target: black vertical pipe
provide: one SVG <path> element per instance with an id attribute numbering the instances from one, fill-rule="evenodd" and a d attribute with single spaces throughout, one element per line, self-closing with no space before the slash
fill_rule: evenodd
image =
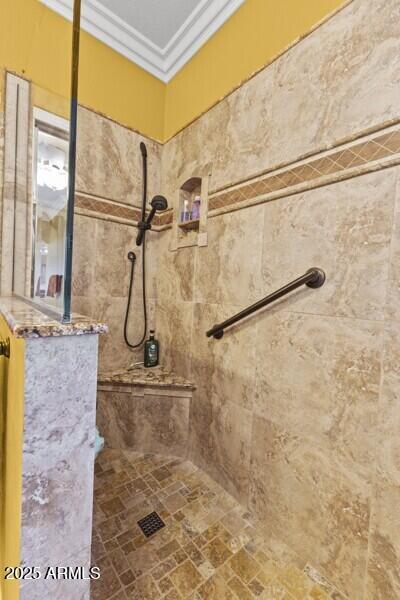
<path id="1" fill-rule="evenodd" d="M 70 322 L 71 318 L 72 269 L 73 247 L 74 211 L 75 195 L 76 163 L 77 131 L 78 88 L 79 62 L 80 27 L 81 13 L 81 0 L 74 0 L 73 19 L 72 53 L 71 74 L 71 93 L 70 116 L 69 153 L 68 201 L 67 206 L 66 233 L 65 262 L 64 285 L 64 303 L 63 322 Z"/>
<path id="2" fill-rule="evenodd" d="M 140 149 L 142 156 L 142 163 L 143 183 L 142 198 L 141 217 L 141 221 L 144 222 L 146 215 L 147 191 L 147 149 L 145 143 L 141 141 L 140 145 Z"/>

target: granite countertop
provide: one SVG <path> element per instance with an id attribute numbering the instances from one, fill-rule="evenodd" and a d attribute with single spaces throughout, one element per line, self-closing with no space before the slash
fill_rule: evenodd
<path id="1" fill-rule="evenodd" d="M 50 316 L 22 298 L 13 296 L 9 297 L 0 297 L 0 314 L 2 314 L 14 336 L 18 338 L 32 338 L 55 337 L 77 335 L 106 333 L 108 329 L 106 325 L 84 316 L 73 314 L 72 319 L 70 323 L 63 323 L 54 317 Z"/>
<path id="2" fill-rule="evenodd" d="M 98 374 L 98 384 L 116 384 L 128 386 L 155 387 L 172 387 L 178 389 L 195 389 L 195 385 L 188 380 L 160 366 L 150 368 L 146 368 L 141 364 L 130 369 L 126 368 L 121 370 L 105 373 Z"/>

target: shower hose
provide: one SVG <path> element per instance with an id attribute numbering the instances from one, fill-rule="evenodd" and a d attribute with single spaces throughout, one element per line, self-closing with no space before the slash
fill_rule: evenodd
<path id="1" fill-rule="evenodd" d="M 129 315 L 131 306 L 133 286 L 136 257 L 134 252 L 128 252 L 128 258 L 131 262 L 131 267 L 127 306 L 124 325 L 124 339 L 129 348 L 135 349 L 141 346 L 146 338 L 147 328 L 147 310 L 146 287 L 145 264 L 146 233 L 144 231 L 142 249 L 142 297 L 143 303 L 144 325 L 144 329 L 143 334 L 139 342 L 134 344 L 130 343 L 127 330 L 128 328 Z"/>

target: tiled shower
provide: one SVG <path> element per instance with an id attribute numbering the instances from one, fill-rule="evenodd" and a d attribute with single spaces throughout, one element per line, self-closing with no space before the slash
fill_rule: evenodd
<path id="1" fill-rule="evenodd" d="M 272 546 L 300 558 L 295 564 L 304 572 L 306 565 L 345 598 L 396 598 L 400 592 L 398 526 L 395 508 L 398 502 L 398 371 L 396 360 L 399 332 L 397 269 L 399 225 L 398 221 L 400 136 L 395 64 L 398 2 L 353 2 L 162 146 L 148 140 L 152 192 L 163 191 L 174 210 L 152 231 L 148 244 L 150 312 L 161 344 L 161 364 L 195 386 L 188 416 L 173 403 L 156 402 L 158 424 L 170 434 L 187 426 L 188 442 L 179 457 L 217 482 L 241 507 L 261 523 Z M 80 110 L 78 238 L 75 271 L 75 307 L 81 312 L 90 312 L 110 323 L 112 333 L 101 341 L 100 370 L 120 372 L 141 357 L 125 350 L 121 334 L 128 274 L 126 255 L 135 237 L 127 214 L 119 215 L 126 190 L 140 190 L 138 152 L 140 136 L 84 109 Z M 328 280 L 317 292 L 303 289 L 230 329 L 221 341 L 205 338 L 206 330 L 316 265 L 324 269 Z M 176 228 L 180 186 L 192 176 L 207 180 L 207 216 L 201 244 L 196 234 L 180 244 Z M 118 439 L 124 452 L 142 452 L 139 441 L 123 432 L 133 406 L 114 388 L 105 404 L 114 450 Z M 107 239 L 108 254 L 94 253 L 83 237 L 93 239 L 99 250 Z M 122 167 L 115 173 L 109 163 L 110 147 Z M 149 475 L 147 483 L 162 497 L 162 488 Z M 141 313 L 139 305 L 131 320 L 132 333 Z M 241 598 L 255 592 L 247 587 Z"/>
<path id="2" fill-rule="evenodd" d="M 167 140 L 159 141 L 84 103 L 79 103 L 73 238 L 72 309 L 81 316 L 60 324 L 48 310 L 62 304 L 65 241 L 66 197 L 69 98 L 4 67 L 4 98 L 0 96 L 0 146 L 2 195 L 0 205 L 0 296 L 18 294 L 19 298 L 0 298 L 0 381 L 15 378 L 10 385 L 21 431 L 14 430 L 3 446 L 18 447 L 21 455 L 21 524 L 14 515 L 15 532 L 21 530 L 21 559 L 71 561 L 100 568 L 102 578 L 68 587 L 67 581 L 21 585 L 21 599 L 84 600 L 108 600 L 396 600 L 400 598 L 400 396 L 400 155 L 399 0 L 350 0 L 313 28 Z M 129 348 L 123 339 L 132 265 L 128 253 L 136 252 L 127 334 L 133 342 L 143 333 L 142 274 L 143 246 L 136 245 L 143 187 L 143 143 L 148 153 L 147 199 L 163 194 L 169 207 L 157 213 L 145 236 L 148 328 L 160 343 L 159 366 L 143 367 L 143 347 Z M 51 204 L 34 198 L 39 170 L 49 171 L 48 156 L 39 157 L 39 141 L 58 131 L 51 161 L 63 164 L 50 196 L 58 199 L 57 230 L 51 230 Z M 312 269 L 325 274 L 321 287 L 301 286 L 225 328 L 223 337 L 206 336 L 206 332 Z M 57 275 L 47 282 L 51 255 L 57 245 Z M 8 493 L 11 514 L 20 500 Z M 37 311 L 37 302 L 45 299 L 47 312 Z M 32 224 L 42 220 L 40 236 Z M 42 124 L 51 113 L 54 122 Z"/>

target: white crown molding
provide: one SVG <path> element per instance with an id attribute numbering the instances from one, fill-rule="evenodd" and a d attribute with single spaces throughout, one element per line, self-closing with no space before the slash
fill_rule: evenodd
<path id="1" fill-rule="evenodd" d="M 165 53 L 165 62 L 164 69 L 167 74 L 167 81 L 171 79 L 214 34 L 238 9 L 246 0 L 203 0 L 196 8 L 173 37 L 164 49 Z"/>
<path id="2" fill-rule="evenodd" d="M 163 49 L 158 46 L 134 28 L 126 23 L 111 11 L 95 0 L 83 0 L 81 24 L 83 29 L 156 77 L 164 82 L 168 82 L 192 57 L 199 49 L 246 0 L 202 0 Z M 73 0 L 39 0 L 44 4 L 68 20 L 72 20 L 72 12 Z"/>

